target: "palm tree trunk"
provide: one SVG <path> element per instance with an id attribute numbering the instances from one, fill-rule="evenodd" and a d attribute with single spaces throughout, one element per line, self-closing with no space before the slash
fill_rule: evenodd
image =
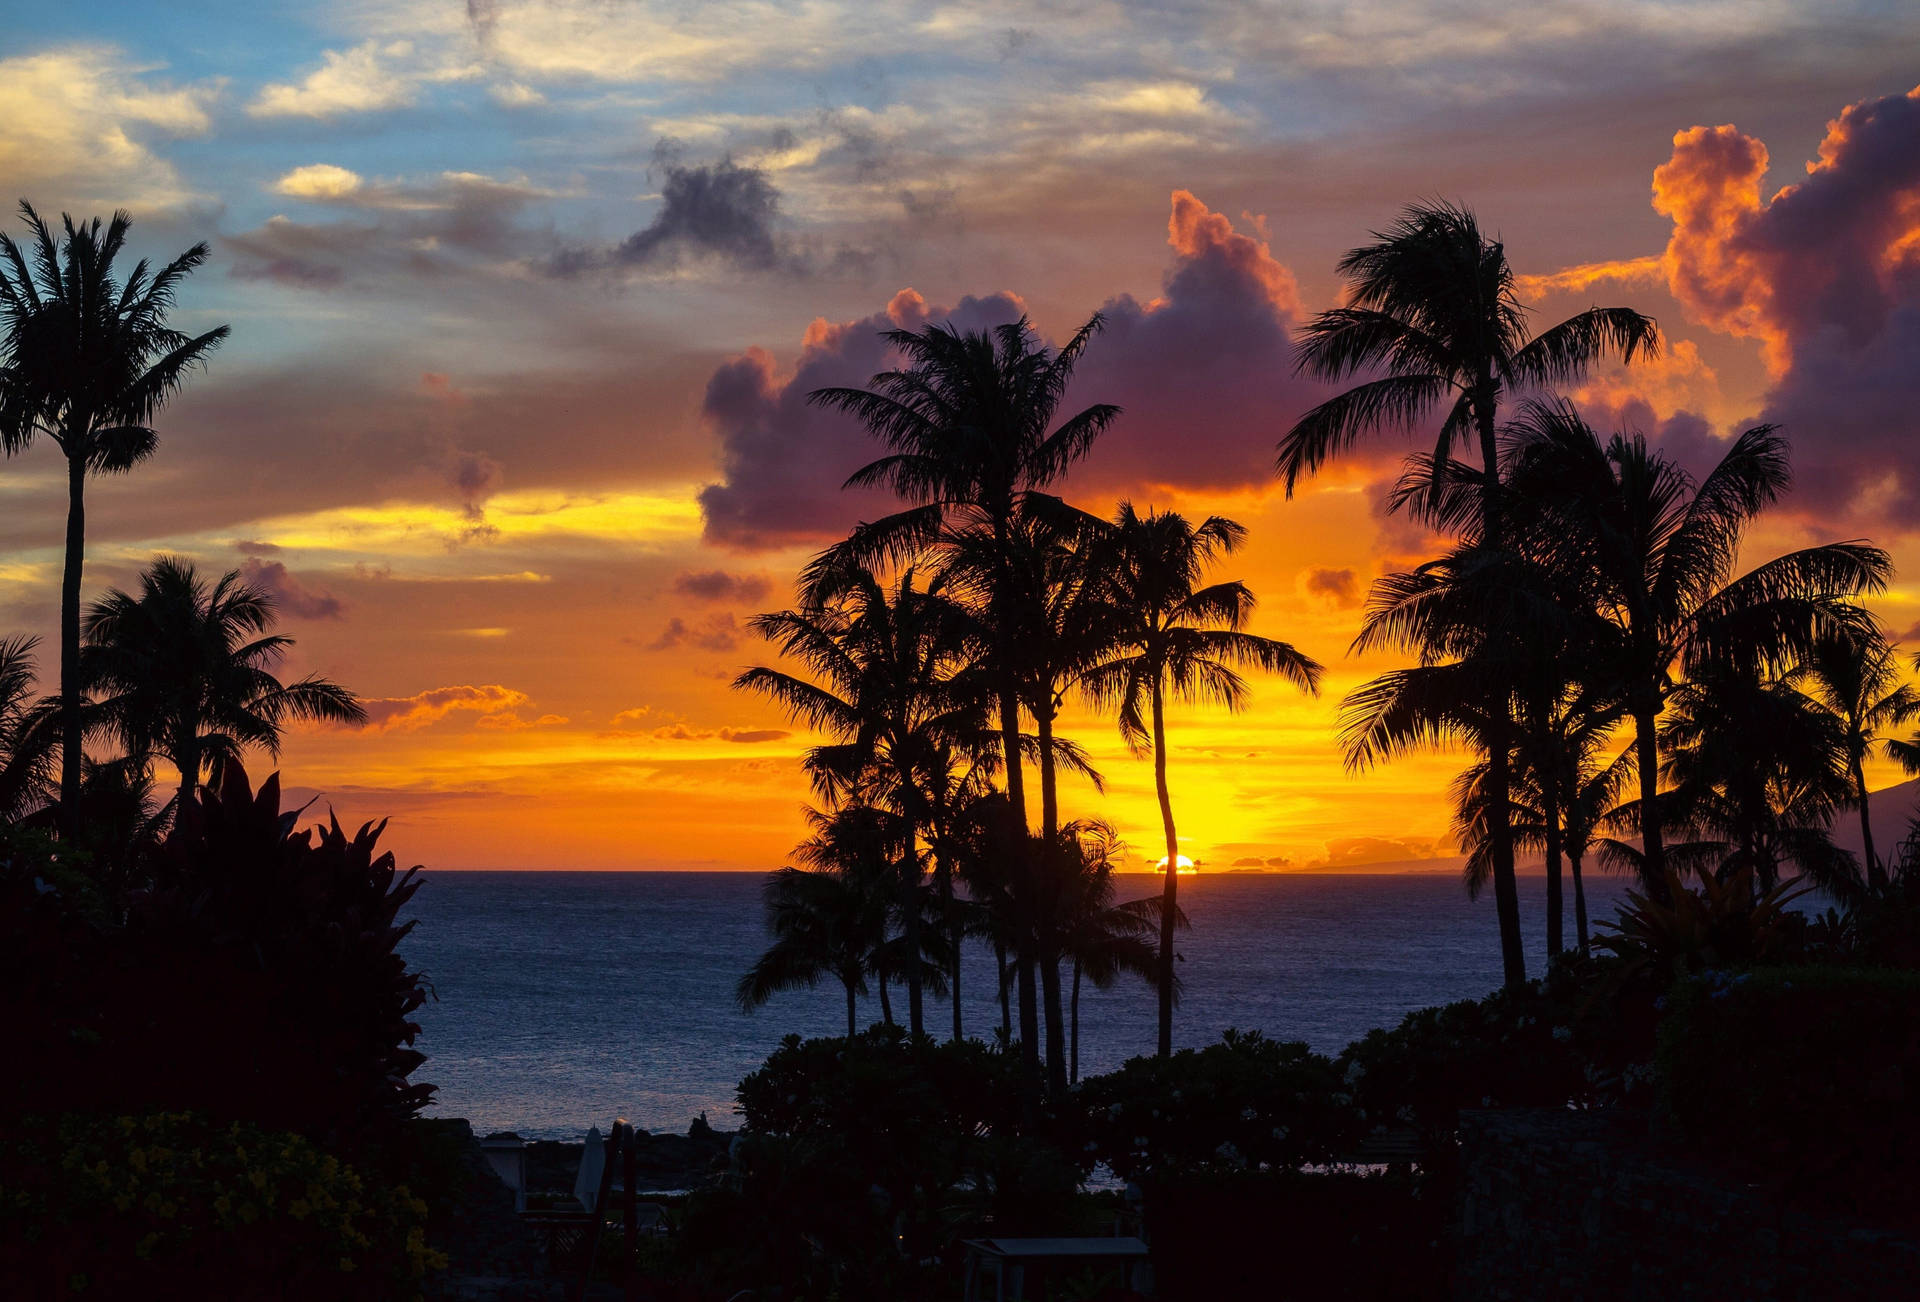
<path id="1" fill-rule="evenodd" d="M 83 750 L 80 669 L 80 597 L 84 559 L 85 517 L 84 493 L 86 469 L 84 430 L 72 429 L 62 447 L 67 451 L 69 501 L 61 598 L 60 653 L 60 699 L 62 750 L 60 824 L 63 835 L 70 840 L 79 836 Z"/>
<path id="2" fill-rule="evenodd" d="M 1010 671 L 1005 672 L 1000 696 L 1001 726 L 1008 805 L 1007 854 L 1018 856 L 1013 877 L 1018 888 L 1016 895 L 1014 953 L 1018 971 L 1022 1073 L 1030 1090 L 1037 1090 L 1040 1079 L 1039 1020 L 1035 986 L 1033 946 L 1019 907 L 1031 893 L 1031 866 L 1032 848 L 1026 822 L 1022 761 L 1020 751 L 1018 693 Z"/>
<path id="3" fill-rule="evenodd" d="M 198 747 L 188 743 L 176 747 L 176 759 L 181 771 L 180 785 L 174 815 L 174 825 L 178 827 L 185 809 L 194 800 L 200 766 L 200 757 Z"/>
<path id="4" fill-rule="evenodd" d="M 1564 952 L 1564 914 L 1562 872 L 1563 844 L 1557 762 L 1547 764 L 1543 785 L 1543 813 L 1545 818 L 1546 892 L 1546 945 L 1549 961 Z"/>
<path id="5" fill-rule="evenodd" d="M 1488 702 L 1488 788 L 1489 846 L 1502 953 L 1504 982 L 1510 989 L 1526 983 L 1524 950 L 1521 935 L 1510 805 L 1511 775 L 1510 771 L 1511 719 L 1505 699 Z M 1498 486 L 1499 467 L 1494 405 L 1494 390 L 1490 376 L 1482 374 L 1474 405 L 1479 431 L 1484 474 L 1482 499 L 1483 543 L 1492 552 L 1505 545 Z"/>
<path id="6" fill-rule="evenodd" d="M 855 982 L 848 980 L 843 980 L 845 991 L 847 1026 L 847 1037 L 851 1040 L 856 1034 L 857 1015 L 856 1010 L 856 989 Z"/>
<path id="7" fill-rule="evenodd" d="M 1584 958 L 1590 954 L 1588 915 L 1582 877 L 1582 856 L 1577 852 L 1571 852 L 1568 857 L 1573 890 L 1577 940 L 1580 954 Z"/>
<path id="8" fill-rule="evenodd" d="M 1035 712 L 1039 743 L 1042 810 L 1041 856 L 1037 865 L 1044 875 L 1036 893 L 1042 905 L 1036 920 L 1040 934 L 1037 938 L 1047 1038 L 1046 1067 L 1049 1090 L 1057 1098 L 1063 1096 L 1068 1081 L 1055 901 L 1058 897 L 1058 875 L 1063 869 L 1058 842 L 1057 774 L 1053 756 L 1053 719 L 1051 710 L 1043 708 Z"/>
<path id="9" fill-rule="evenodd" d="M 1858 798 L 1863 840 L 1863 853 L 1869 887 L 1877 891 L 1887 884 L 1886 873 L 1876 854 L 1870 817 L 1869 796 L 1863 765 L 1857 756 L 1853 764 L 1853 772 Z"/>
<path id="10" fill-rule="evenodd" d="M 1643 885 L 1655 902 L 1665 904 L 1671 902 L 1666 877 L 1666 864 L 1658 797 L 1658 757 L 1656 723 L 1657 709 L 1643 708 L 1635 711 L 1636 737 L 1636 760 L 1639 771 L 1640 795 L 1640 819 L 1643 847 L 1642 870 Z"/>
<path id="11" fill-rule="evenodd" d="M 1151 705 L 1156 787 L 1165 835 L 1166 853 L 1157 973 L 1158 1015 L 1157 1054 L 1163 1058 L 1171 1056 L 1174 971 L 1174 932 L 1177 913 L 1178 844 L 1167 779 L 1167 760 L 1164 723 L 1163 691 L 1160 673 L 1156 670 L 1152 686 Z"/>
<path id="12" fill-rule="evenodd" d="M 889 975 L 883 971 L 878 974 L 877 985 L 884 1023 L 889 1027 L 893 1027 L 895 1023 L 892 1011 L 889 988 Z"/>
<path id="13" fill-rule="evenodd" d="M 906 822 L 906 850 L 903 866 L 905 915 L 903 929 L 908 955 L 907 985 L 909 1000 L 909 1030 L 915 1038 L 924 1035 L 922 974 L 921 969 L 922 948 L 921 883 L 916 826 L 909 818 Z"/>
<path id="14" fill-rule="evenodd" d="M 950 994 L 952 1005 L 952 1040 L 957 1043 L 964 1038 L 963 1025 L 961 973 L 961 930 L 954 903 L 952 865 L 943 852 L 936 851 L 936 874 L 939 880 L 944 920 L 947 925 L 948 939 L 951 946 L 950 963 Z M 945 844 L 944 832 L 939 843 Z"/>
<path id="15" fill-rule="evenodd" d="M 1073 963 L 1072 974 L 1070 1026 L 1071 1046 L 1070 1083 L 1077 1085 L 1079 1060 L 1079 1030 L 1080 1024 L 1079 1011 L 1082 971 L 1081 962 L 1076 958 Z"/>
<path id="16" fill-rule="evenodd" d="M 1007 954 L 1004 942 L 996 937 L 994 945 L 998 983 L 998 996 L 1001 1012 L 1001 1027 L 1003 1039 L 1010 1044 L 1013 1036 Z"/>

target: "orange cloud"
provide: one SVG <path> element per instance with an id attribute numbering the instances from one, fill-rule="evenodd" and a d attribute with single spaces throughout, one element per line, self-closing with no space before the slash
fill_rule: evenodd
<path id="1" fill-rule="evenodd" d="M 1759 259 L 1742 238 L 1752 221 L 1765 211 L 1760 186 L 1770 162 L 1765 144 L 1730 125 L 1713 127 L 1697 126 L 1675 134 L 1673 157 L 1653 172 L 1653 207 L 1675 223 L 1662 263 L 1671 290 L 1691 318 L 1720 331 L 1763 340 L 1769 365 L 1777 373 L 1786 363 L 1786 339 L 1769 314 L 1770 284 Z"/>
<path id="2" fill-rule="evenodd" d="M 1180 258 L 1192 261 L 1215 255 L 1233 272 L 1262 287 L 1273 306 L 1290 314 L 1300 309 L 1297 283 L 1292 272 L 1272 256 L 1268 243 L 1236 232 L 1228 216 L 1211 210 L 1191 192 L 1183 189 L 1174 191 L 1168 227 L 1168 243 Z"/>
<path id="3" fill-rule="evenodd" d="M 477 711 L 490 715 L 513 710 L 528 704 L 530 699 L 526 693 L 497 684 L 480 685 L 452 685 L 430 689 L 407 697 L 370 699 L 362 702 L 368 717 L 365 727 L 371 730 L 413 730 L 442 719 L 456 711 Z"/>

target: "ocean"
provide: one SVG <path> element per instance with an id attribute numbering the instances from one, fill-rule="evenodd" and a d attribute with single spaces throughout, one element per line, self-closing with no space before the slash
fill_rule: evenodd
<path id="1" fill-rule="evenodd" d="M 837 983 L 783 994 L 750 1015 L 735 1006 L 733 985 L 767 943 L 760 903 L 761 875 L 748 873 L 435 871 L 409 906 L 419 924 L 400 949 L 438 993 L 419 1013 L 427 1062 L 413 1077 L 440 1087 L 429 1115 L 468 1118 L 478 1133 L 511 1129 L 528 1138 L 577 1140 L 589 1126 L 622 1117 L 647 1130 L 681 1132 L 700 1113 L 722 1130 L 734 1127 L 734 1088 L 787 1034 L 834 1035 L 844 1032 L 844 995 Z M 1182 878 L 1180 899 L 1193 924 L 1179 939 L 1184 997 L 1175 1014 L 1175 1047 L 1204 1046 L 1229 1027 L 1302 1041 L 1327 1054 L 1417 1008 L 1486 994 L 1501 982 L 1492 892 L 1470 902 L 1454 874 L 1214 874 Z M 1132 979 L 1105 991 L 1082 988 L 1081 1074 L 1104 1072 L 1154 1047 L 1154 999 L 1146 984 Z M 970 950 L 963 971 L 963 1010 L 967 1032 L 989 1039 L 998 1023 L 991 950 Z M 1544 878 L 1524 875 L 1519 883 L 1531 972 L 1544 964 Z M 1590 917 L 1611 918 L 1627 888 L 1616 878 L 1588 881 Z M 1158 891 L 1158 878 L 1142 873 L 1121 878 L 1122 900 Z M 952 1022 L 946 1001 L 928 999 L 928 1029 L 945 1036 Z M 862 1002 L 862 1022 L 881 1016 L 876 998 Z M 905 1018 L 905 991 L 895 992 L 894 1015 Z"/>

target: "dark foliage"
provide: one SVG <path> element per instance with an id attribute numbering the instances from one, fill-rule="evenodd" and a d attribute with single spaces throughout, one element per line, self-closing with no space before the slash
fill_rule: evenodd
<path id="1" fill-rule="evenodd" d="M 1199 1171 L 1280 1168 L 1331 1161 L 1350 1152 L 1364 1129 L 1336 1063 L 1300 1043 L 1269 1040 L 1257 1032 L 1244 1034 L 1228 1030 L 1219 1044 L 1160 1057 L 1134 1057 L 1115 1072 L 1084 1081 L 1078 1096 L 1087 1134 L 1085 1152 L 1125 1180 L 1157 1181 Z"/>
<path id="2" fill-rule="evenodd" d="M 1157 1296 L 1181 1299 L 1286 1297 L 1420 1302 L 1447 1297 L 1452 1203 L 1419 1177 L 1402 1173 L 1363 1175 L 1350 1172 L 1218 1171 L 1177 1177 L 1148 1188 L 1147 1209 Z"/>
<path id="3" fill-rule="evenodd" d="M 375 853 L 382 823 L 349 836 L 334 823 L 315 833 L 292 831 L 298 811 L 281 811 L 277 774 L 253 792 L 238 764 L 229 767 L 219 792 L 203 791 L 161 850 L 151 890 L 136 892 L 121 923 L 82 896 L 48 886 L 63 880 L 58 864 L 16 854 L 6 875 L 4 981 L 14 1032 L 37 1070 L 7 1074 L 5 1112 L 130 1114 L 184 1110 L 302 1133 L 345 1155 L 388 1147 L 434 1088 L 406 1079 L 424 1057 L 411 1047 L 419 1028 L 410 1018 L 429 992 L 394 949 L 412 926 L 396 919 L 419 885 L 415 869 L 398 873 L 392 853 Z"/>
<path id="4" fill-rule="evenodd" d="M 1920 1220 L 1920 1196 L 1911 1177 L 1920 1162 L 1920 973 L 1797 965 L 1702 973 L 1676 985 L 1659 1035 L 1661 1113 L 1684 1144 L 1790 1197 L 1820 1201 L 1868 1219 Z"/>
<path id="5" fill-rule="evenodd" d="M 1070 1227 L 1081 1168 L 1016 1128 L 1022 1102 L 1016 1063 L 977 1041 L 938 1043 L 887 1026 L 849 1038 L 785 1039 L 763 1067 L 741 1082 L 738 1099 L 746 1123 L 736 1156 L 737 1181 L 689 1200 L 685 1250 L 696 1277 L 723 1291 L 778 1284 L 803 1295 L 836 1291 L 844 1298 L 915 1296 L 939 1268 L 925 1264 L 956 1253 L 959 1238 L 990 1221 L 998 1233 L 1047 1233 Z"/>
<path id="6" fill-rule="evenodd" d="M 424 1241 L 426 1205 L 407 1190 L 372 1182 L 299 1136 L 187 1113 L 114 1117 L 66 1116 L 19 1127 L 0 1142 L 0 1274 L 24 1297 L 127 1299 L 218 1297 L 243 1302 L 319 1302 L 353 1294 L 384 1298 L 416 1297 L 426 1270 L 438 1262 Z"/>

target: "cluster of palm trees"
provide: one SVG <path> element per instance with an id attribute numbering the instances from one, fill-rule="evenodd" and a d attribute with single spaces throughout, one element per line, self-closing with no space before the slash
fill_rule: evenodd
<path id="1" fill-rule="evenodd" d="M 1516 850 L 1537 850 L 1546 860 L 1548 953 L 1564 950 L 1562 871 L 1572 875 L 1578 945 L 1589 943 L 1581 870 L 1587 854 L 1637 874 L 1652 897 L 1666 898 L 1694 871 L 1770 889 L 1789 866 L 1836 892 L 1885 884 L 1886 867 L 1873 852 L 1863 760 L 1876 748 L 1910 761 L 1916 748 L 1890 734 L 1920 713 L 1884 631 L 1859 599 L 1883 591 L 1891 570 L 1885 552 L 1859 542 L 1825 544 L 1779 556 L 1735 576 L 1747 527 L 1789 487 L 1788 444 L 1771 426 L 1749 429 L 1699 478 L 1636 435 L 1597 436 L 1572 404 L 1549 393 L 1610 352 L 1628 361 L 1659 346 L 1655 322 L 1626 308 L 1594 309 L 1530 338 L 1502 251 L 1461 208 L 1412 207 L 1398 225 L 1342 260 L 1350 305 L 1315 318 L 1302 345 L 1302 366 L 1331 379 L 1363 374 L 1366 382 L 1308 412 L 1282 440 L 1279 459 L 1288 487 L 1373 428 L 1441 420 L 1434 451 L 1409 458 L 1392 502 L 1457 541 L 1446 554 L 1375 583 L 1355 649 L 1399 648 L 1417 661 L 1367 683 L 1343 703 L 1343 747 L 1356 768 L 1427 743 L 1463 744 L 1478 755 L 1454 790 L 1472 890 L 1493 881 L 1508 982 L 1526 979 L 1513 870 Z M 1865 875 L 1828 833 L 1836 813 L 1857 806 L 1867 840 Z M 1478 464 L 1454 455 L 1477 442 Z"/>
<path id="2" fill-rule="evenodd" d="M 26 452 L 42 434 L 57 446 L 67 465 L 68 508 L 61 603 L 58 694 L 45 700 L 35 694 L 34 638 L 0 640 L 0 820 L 40 818 L 66 839 L 123 862 L 193 795 L 196 783 L 251 746 L 278 753 L 281 727 L 292 718 L 358 722 L 366 716 L 351 692 L 320 676 L 283 684 L 273 673 L 292 641 L 272 633 L 274 597 L 231 571 L 209 584 L 185 561 L 161 556 L 142 574 L 137 593 L 112 590 L 82 611 L 81 585 L 85 554 L 85 486 L 91 474 L 127 472 L 154 454 L 158 439 L 151 422 L 165 403 L 229 333 L 225 325 L 190 337 L 167 323 L 177 288 L 210 252 L 202 242 L 155 271 L 143 259 L 121 280 L 114 271 L 132 222 L 122 211 L 105 224 L 63 218 L 59 233 L 24 201 L 25 245 L 0 232 L 0 447 L 10 456 Z M 149 798 L 155 760 L 167 760 L 180 771 L 178 796 L 163 803 Z M 114 756 L 97 760 L 87 752 L 88 740 L 107 744 Z"/>
<path id="3" fill-rule="evenodd" d="M 1920 741 L 1894 735 L 1920 713 L 1886 633 L 1861 602 L 1888 582 L 1886 553 L 1858 541 L 1809 547 L 1736 573 L 1747 528 L 1789 487 L 1787 443 L 1772 427 L 1747 430 L 1699 477 L 1634 435 L 1598 436 L 1555 390 L 1578 383 L 1596 362 L 1656 355 L 1657 323 L 1630 308 L 1594 308 L 1534 334 L 1502 248 L 1462 207 L 1422 203 L 1341 261 L 1346 305 L 1314 317 L 1299 343 L 1298 368 L 1348 388 L 1303 415 L 1278 444 L 1286 491 L 1370 434 L 1396 428 L 1433 433 L 1433 451 L 1410 456 L 1390 503 L 1455 541 L 1445 554 L 1376 582 L 1354 650 L 1398 649 L 1415 662 L 1370 681 L 1342 703 L 1342 745 L 1355 768 L 1425 745 L 1464 746 L 1474 757 L 1454 791 L 1470 891 L 1493 885 L 1506 981 L 1526 980 L 1515 857 L 1536 852 L 1546 862 L 1548 952 L 1566 951 L 1564 878 L 1571 876 L 1576 945 L 1589 945 L 1583 867 L 1634 872 L 1657 899 L 1698 871 L 1767 891 L 1790 868 L 1839 893 L 1883 887 L 1890 871 L 1873 849 L 1864 761 L 1875 752 L 1920 765 Z M 1101 325 L 1097 316 L 1055 353 L 1036 342 L 1025 320 L 981 334 L 934 326 L 885 336 L 903 362 L 863 387 L 819 390 L 811 400 L 854 416 L 889 449 L 848 484 L 891 488 L 906 505 L 819 554 L 801 575 L 799 605 L 758 623 L 802 673 L 757 667 L 739 679 L 831 739 L 805 760 L 824 807 L 799 861 L 767 885 L 775 945 L 739 986 L 744 1006 L 832 974 L 853 1002 L 869 978 L 906 985 L 910 1029 L 921 1032 L 923 993 L 950 994 L 959 1037 L 959 945 L 985 934 L 1001 957 L 1003 1025 L 1014 1034 L 1008 991 L 1018 991 L 1018 1039 L 1029 1076 L 1058 1090 L 1069 1077 L 1061 967 L 1094 979 L 1149 970 L 1159 997 L 1158 1051 L 1170 1052 L 1179 847 L 1166 773 L 1168 697 L 1242 706 L 1250 666 L 1316 691 L 1321 667 L 1292 647 L 1245 631 L 1253 597 L 1241 583 L 1206 583 L 1207 568 L 1242 542 L 1240 525 L 1121 506 L 1104 520 L 1049 492 L 1120 414 L 1104 404 L 1055 420 L 1075 364 Z M 1073 695 L 1115 713 L 1129 746 L 1153 756 L 1167 848 L 1161 897 L 1115 905 L 1098 875 L 1113 851 L 1099 824 L 1061 820 L 1056 777 L 1062 767 L 1091 776 L 1083 751 L 1055 733 L 1061 706 Z M 1867 841 L 1864 869 L 1831 841 L 1835 815 L 1857 807 Z M 1039 777 L 1039 828 L 1029 825 L 1026 768 Z"/>
<path id="4" fill-rule="evenodd" d="M 1315 691 L 1321 667 L 1290 645 L 1246 631 L 1254 597 L 1241 582 L 1206 583 L 1208 567 L 1238 546 L 1245 532 L 1233 521 L 1119 507 L 1110 520 L 1082 511 L 1050 491 L 1120 413 L 1103 403 L 1055 420 L 1075 364 L 1101 324 L 1097 316 L 1056 352 L 1039 343 L 1025 319 L 979 335 L 937 325 L 887 336 L 905 364 L 862 387 L 818 390 L 811 400 L 855 415 L 889 450 L 848 482 L 890 487 L 907 505 L 820 553 L 801 575 L 799 605 L 755 622 L 800 672 L 755 667 L 738 679 L 831 740 L 809 751 L 804 764 L 824 805 L 798 858 L 809 866 L 775 873 L 766 890 L 775 943 L 738 988 L 750 1008 L 780 989 L 835 976 L 852 1002 L 869 977 L 906 986 L 908 1028 L 922 1034 L 926 991 L 952 998 L 954 1036 L 962 1035 L 959 950 L 968 935 L 985 936 L 997 951 L 1003 1031 L 1017 1041 L 1030 1082 L 1064 1091 L 1075 1072 L 1079 988 L 1136 972 L 1158 987 L 1161 1052 L 1171 1051 L 1179 846 L 1167 778 L 1165 706 L 1169 698 L 1241 706 L 1249 693 L 1241 668 L 1273 671 Z M 1153 754 L 1167 849 L 1159 897 L 1115 903 L 1116 844 L 1104 824 L 1061 816 L 1060 771 L 1099 781 L 1081 748 L 1056 730 L 1062 708 L 1075 695 L 1114 712 L 1130 746 Z M 1027 769 L 1037 778 L 1039 826 L 1030 823 Z"/>

